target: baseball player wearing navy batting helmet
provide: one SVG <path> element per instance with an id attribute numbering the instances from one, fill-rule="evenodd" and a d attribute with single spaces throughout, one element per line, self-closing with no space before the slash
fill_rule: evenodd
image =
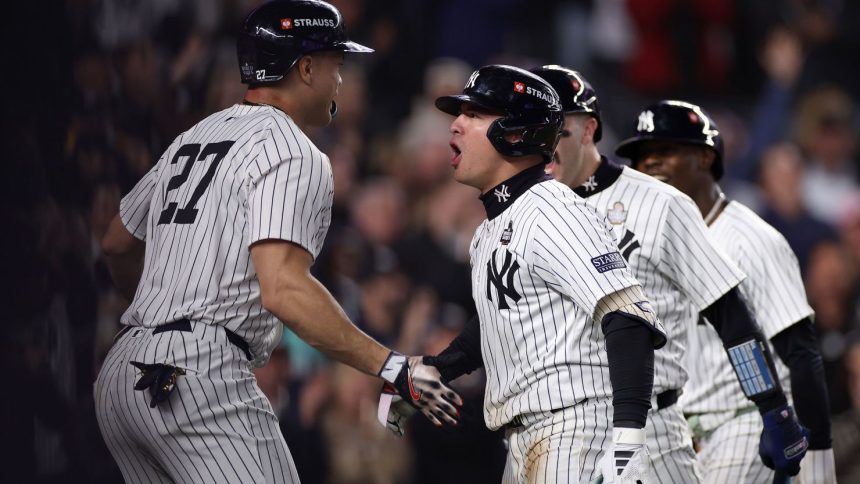
<path id="1" fill-rule="evenodd" d="M 238 44 L 241 78 L 249 87 L 244 102 L 211 115 L 177 137 L 154 166 L 121 202 L 120 213 L 111 223 L 103 243 L 112 277 L 132 303 L 122 317 L 122 327 L 95 383 L 97 415 L 102 434 L 127 482 L 221 482 L 290 483 L 300 481 L 271 406 L 257 385 L 251 368 L 263 365 L 281 336 L 282 324 L 331 357 L 384 380 L 435 423 L 456 423 L 460 398 L 441 381 L 438 370 L 391 351 L 358 330 L 328 292 L 310 273 L 310 267 L 320 251 L 331 219 L 332 169 L 329 160 L 304 133 L 307 128 L 324 126 L 332 120 L 344 53 L 372 51 L 347 39 L 340 12 L 321 0 L 276 1 L 261 5 L 244 21 Z"/>
<path id="2" fill-rule="evenodd" d="M 510 447 L 503 482 L 577 482 L 588 477 L 582 474 L 583 465 L 594 467 L 602 454 L 616 457 L 604 460 L 607 482 L 645 480 L 651 474 L 643 427 L 650 404 L 654 349 L 665 342 L 662 326 L 598 214 L 570 190 L 544 173 L 544 165 L 552 158 L 564 120 L 557 94 L 543 79 L 518 68 L 496 65 L 479 68 L 470 78 L 461 95 L 440 97 L 436 107 L 456 117 L 451 125 L 454 176 L 456 181 L 479 189 L 488 217 L 477 229 L 470 247 L 473 292 L 478 314 L 444 352 L 424 361 L 438 366 L 446 382 L 483 364 L 488 375 L 483 414 L 490 429 L 505 428 Z"/>
<path id="3" fill-rule="evenodd" d="M 774 467 L 784 475 L 798 473 L 797 463 L 802 455 L 798 480 L 802 483 L 835 483 L 834 455 L 831 448 L 829 410 L 822 363 L 800 272 L 796 257 L 782 235 L 739 202 L 726 199 L 718 183 L 724 171 L 722 138 L 717 125 L 699 106 L 681 101 L 665 100 L 647 107 L 640 113 L 636 133 L 617 147 L 617 154 L 630 158 L 635 168 L 674 186 L 694 199 L 713 239 L 748 276 L 738 287 L 761 327 L 769 345 L 781 358 L 775 362 L 783 387 L 790 387 L 799 420 L 810 430 L 809 449 L 805 456 L 795 452 L 788 467 L 780 468 L 776 455 L 793 454 L 792 439 L 787 439 L 777 428 L 785 426 L 783 413 L 788 407 L 779 407 L 763 415 L 764 426 L 736 385 L 732 359 L 723 350 L 723 344 L 710 325 L 700 324 L 690 331 L 688 356 L 684 364 L 691 376 L 681 400 L 700 449 L 699 458 L 705 482 L 764 482 L 771 479 Z"/>

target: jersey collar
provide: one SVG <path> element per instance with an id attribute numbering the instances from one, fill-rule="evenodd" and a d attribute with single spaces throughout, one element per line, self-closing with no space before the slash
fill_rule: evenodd
<path id="1" fill-rule="evenodd" d="M 478 198 L 483 202 L 489 221 L 500 215 L 506 209 L 521 195 L 534 185 L 540 182 L 552 179 L 550 175 L 546 174 L 544 170 L 545 166 L 542 162 L 536 165 L 520 172 L 483 194 Z"/>
<path id="2" fill-rule="evenodd" d="M 601 155 L 601 161 L 595 173 L 590 177 L 581 185 L 575 188 L 574 192 L 584 198 L 598 193 L 604 190 L 613 184 L 620 176 L 624 168 L 608 160 L 605 156 Z"/>

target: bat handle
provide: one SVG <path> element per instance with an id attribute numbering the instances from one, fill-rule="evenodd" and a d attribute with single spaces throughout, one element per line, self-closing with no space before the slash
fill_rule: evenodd
<path id="1" fill-rule="evenodd" d="M 780 470 L 775 470 L 773 480 L 773 484 L 790 484 L 791 482 L 790 476 L 784 472 Z"/>

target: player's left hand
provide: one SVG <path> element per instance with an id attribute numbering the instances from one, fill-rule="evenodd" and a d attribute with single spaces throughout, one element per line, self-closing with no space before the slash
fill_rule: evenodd
<path id="1" fill-rule="evenodd" d="M 835 462 L 833 449 L 822 449 L 820 450 L 809 450 L 803 458 L 800 464 L 800 471 L 797 477 L 797 481 L 801 484 L 836 484 Z"/>
<path id="2" fill-rule="evenodd" d="M 433 423 L 438 426 L 442 426 L 443 422 L 453 425 L 457 425 L 459 417 L 458 407 L 463 405 L 463 401 L 459 395 L 442 381 L 441 375 L 437 368 L 423 363 L 421 356 L 413 356 L 408 358 L 395 379 L 393 386 L 402 399 L 417 408 Z"/>
<path id="3" fill-rule="evenodd" d="M 653 481 L 651 461 L 645 443 L 645 429 L 614 428 L 612 444 L 604 453 L 597 467 L 597 476 L 592 482 L 596 484 L 649 484 Z"/>
<path id="4" fill-rule="evenodd" d="M 759 454 L 762 461 L 766 466 L 789 476 L 797 475 L 800 470 L 800 464 L 809 446 L 809 431 L 801 425 L 797 419 L 791 406 L 784 405 L 766 413 L 762 416 L 763 426 L 759 448 Z"/>

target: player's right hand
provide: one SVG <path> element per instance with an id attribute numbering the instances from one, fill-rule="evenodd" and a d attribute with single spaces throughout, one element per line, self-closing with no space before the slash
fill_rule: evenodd
<path id="1" fill-rule="evenodd" d="M 653 481 L 651 461 L 645 443 L 645 429 L 614 428 L 612 444 L 604 453 L 597 467 L 597 475 L 592 484 L 649 484 Z"/>
<path id="2" fill-rule="evenodd" d="M 431 422 L 438 426 L 442 426 L 443 422 L 456 426 L 460 417 L 458 408 L 464 404 L 462 398 L 442 381 L 441 375 L 436 367 L 424 364 L 421 356 L 412 356 L 406 360 L 392 385 L 402 398 L 422 412 Z"/>
<path id="3" fill-rule="evenodd" d="M 791 406 L 785 405 L 767 412 L 762 416 L 763 426 L 759 448 L 759 454 L 762 461 L 767 467 L 791 476 L 797 475 L 800 470 L 800 464 L 809 446 L 809 431 L 801 425 L 797 419 Z"/>
<path id="4" fill-rule="evenodd" d="M 408 420 L 413 414 L 417 412 L 417 408 L 413 406 L 401 397 L 392 384 L 385 382 L 381 391 L 378 407 L 378 418 L 379 422 L 398 437 L 402 437 L 405 433 Z"/>

